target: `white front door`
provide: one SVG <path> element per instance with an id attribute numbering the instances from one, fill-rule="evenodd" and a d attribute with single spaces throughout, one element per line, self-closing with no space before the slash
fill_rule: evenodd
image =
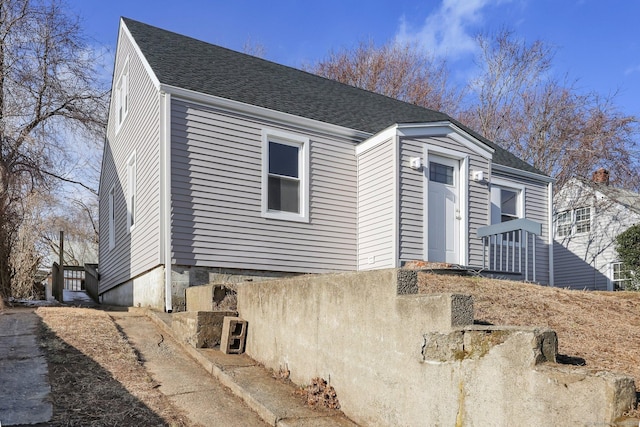
<path id="1" fill-rule="evenodd" d="M 460 161 L 439 156 L 429 155 L 427 175 L 428 185 L 428 201 L 427 206 L 428 228 L 427 232 L 428 238 L 428 261 L 435 262 L 442 262 L 460 264 L 460 222 L 461 217 L 459 195 Z"/>

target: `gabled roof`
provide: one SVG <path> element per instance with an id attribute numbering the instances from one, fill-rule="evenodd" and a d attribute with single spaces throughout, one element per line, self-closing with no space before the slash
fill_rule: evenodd
<path id="1" fill-rule="evenodd" d="M 126 18 L 122 19 L 160 83 L 282 112 L 373 134 L 377 133 L 394 124 L 448 121 L 456 124 L 475 138 L 495 150 L 493 161 L 498 164 L 543 175 L 543 173 L 492 142 L 474 132 L 445 114 L 344 84 L 293 68 L 234 51 Z"/>
<path id="2" fill-rule="evenodd" d="M 579 179 L 579 181 L 588 187 L 600 193 L 606 197 L 633 212 L 640 214 L 640 194 L 625 189 L 613 187 L 613 186 L 602 183 L 597 183 L 587 179 Z"/>

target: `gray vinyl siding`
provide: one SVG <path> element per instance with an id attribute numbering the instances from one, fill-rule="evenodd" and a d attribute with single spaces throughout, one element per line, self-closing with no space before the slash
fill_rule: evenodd
<path id="1" fill-rule="evenodd" d="M 550 231 L 548 205 L 548 183 L 507 174 L 500 171 L 493 171 L 493 177 L 501 179 L 525 186 L 525 207 L 524 218 L 540 223 L 542 227 L 542 234 L 536 238 L 536 282 L 543 284 L 550 284 L 549 257 L 549 233 Z M 533 254 L 529 253 L 529 280 L 532 280 L 533 268 Z"/>
<path id="2" fill-rule="evenodd" d="M 399 251 L 400 261 L 425 260 L 424 225 L 425 221 L 424 208 L 425 203 L 424 184 L 424 173 L 407 167 L 412 157 L 424 157 L 424 149 L 422 144 L 415 141 L 404 141 L 400 146 L 400 189 L 399 236 L 400 240 Z"/>
<path id="3" fill-rule="evenodd" d="M 477 236 L 477 229 L 490 224 L 490 192 L 486 183 L 477 182 L 470 176 L 468 182 L 469 182 L 469 189 L 468 212 L 469 218 L 468 231 L 469 235 L 468 265 L 477 267 L 482 265 L 483 253 L 483 249 L 482 240 Z M 489 176 L 489 161 L 477 155 L 470 156 L 469 173 L 471 175 L 475 171 L 482 171 L 485 177 Z"/>
<path id="4" fill-rule="evenodd" d="M 554 240 L 554 285 L 558 287 L 581 290 L 585 289 L 590 290 L 607 290 L 608 286 L 608 282 L 607 271 L 600 272 L 596 265 L 597 258 L 584 253 L 587 245 L 582 239 L 576 239 L 573 245 L 566 247 Z"/>
<path id="5" fill-rule="evenodd" d="M 172 101 L 171 118 L 172 251 L 174 264 L 191 266 L 233 268 L 305 273 L 354 270 L 356 266 L 356 164 L 353 142 L 298 129 L 289 129 L 258 119 L 185 101 L 174 97 Z M 287 132 L 310 138 L 309 223 L 263 218 L 261 214 L 261 176 L 262 172 L 261 133 L 264 128 Z"/>
<path id="6" fill-rule="evenodd" d="M 401 137 L 400 212 L 400 260 L 404 262 L 414 260 L 425 260 L 424 241 L 424 202 L 425 194 L 423 173 L 411 169 L 408 165 L 411 157 L 423 157 L 427 145 L 433 154 L 437 154 L 439 148 L 453 150 L 464 156 L 468 156 L 469 162 L 469 171 L 483 171 L 486 177 L 489 173 L 489 161 L 471 150 L 446 137 Z M 469 185 L 467 193 L 468 232 L 468 264 L 472 266 L 482 265 L 482 242 L 477 236 L 477 228 L 488 225 L 489 211 L 489 192 L 487 186 L 474 181 L 469 177 L 468 181 Z"/>
<path id="7" fill-rule="evenodd" d="M 396 267 L 395 250 L 396 243 L 395 223 L 396 197 L 396 172 L 394 151 L 396 147 L 392 138 L 358 155 L 358 270 L 365 270 Z"/>
<path id="8" fill-rule="evenodd" d="M 129 57 L 129 103 L 128 114 L 116 135 L 115 101 L 112 97 L 104 152 L 100 186 L 100 205 L 99 228 L 100 232 L 99 261 L 101 275 L 100 292 L 104 292 L 109 289 L 153 268 L 160 263 L 160 205 L 159 175 L 160 171 L 159 120 L 159 95 L 130 42 L 126 37 L 122 36 L 118 47 L 114 75 L 114 79 L 118 79 L 127 57 Z M 130 233 L 127 224 L 126 195 L 128 190 L 127 161 L 135 149 L 136 155 L 136 173 L 137 195 L 135 226 Z M 109 191 L 113 185 L 115 189 L 115 247 L 109 250 L 109 221 L 108 217 Z"/>

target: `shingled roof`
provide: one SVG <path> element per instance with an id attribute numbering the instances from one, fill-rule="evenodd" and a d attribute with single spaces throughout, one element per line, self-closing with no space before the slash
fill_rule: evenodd
<path id="1" fill-rule="evenodd" d="M 327 79 L 310 73 L 224 48 L 126 18 L 122 18 L 126 26 L 155 74 L 161 83 L 319 121 L 374 134 L 394 124 L 418 123 L 448 121 L 456 124 L 494 150 L 494 163 L 539 174 L 541 172 L 491 141 L 472 131 L 445 114 Z"/>
<path id="2" fill-rule="evenodd" d="M 608 198 L 613 201 L 635 213 L 640 214 L 640 194 L 626 189 L 618 188 L 608 184 L 595 182 L 592 180 L 582 178 L 578 178 L 579 181 L 592 189 L 601 193 Z"/>

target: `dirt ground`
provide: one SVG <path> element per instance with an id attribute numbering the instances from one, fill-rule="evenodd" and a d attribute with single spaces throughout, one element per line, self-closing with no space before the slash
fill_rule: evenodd
<path id="1" fill-rule="evenodd" d="M 160 392 L 157 385 L 140 362 L 139 357 L 106 312 L 91 309 L 63 307 L 41 307 L 35 312 L 44 320 L 39 335 L 49 366 L 49 377 L 52 390 L 53 418 L 48 425 L 61 426 L 103 426 L 107 425 L 134 426 L 190 426 L 187 417 L 171 404 L 167 397 Z"/>
<path id="2" fill-rule="evenodd" d="M 51 425 L 62 426 L 141 425 L 148 426 L 190 426 L 185 414 L 171 404 L 142 365 L 138 355 L 106 312 L 84 308 L 40 307 L 36 312 L 44 322 L 39 332 L 49 365 L 54 415 Z M 420 273 L 419 278 L 420 291 L 424 293 L 450 292 L 470 294 L 474 296 L 475 321 L 500 325 L 548 326 L 558 333 L 560 360 L 566 363 L 583 364 L 586 369 L 614 371 L 632 376 L 640 389 L 640 292 L 601 292 L 575 291 L 523 283 L 474 277 L 458 277 Z M 640 417 L 640 411 L 636 410 L 631 416 Z"/>
<path id="3" fill-rule="evenodd" d="M 420 292 L 427 293 L 449 292 L 473 295 L 476 322 L 484 322 L 496 325 L 545 326 L 556 331 L 558 339 L 559 362 L 584 365 L 586 369 L 613 371 L 634 377 L 637 391 L 640 391 L 640 292 L 599 292 L 570 290 L 503 280 L 495 280 L 477 277 L 461 277 L 423 273 L 418 275 Z M 634 416 L 640 416 L 640 411 L 635 411 Z"/>

